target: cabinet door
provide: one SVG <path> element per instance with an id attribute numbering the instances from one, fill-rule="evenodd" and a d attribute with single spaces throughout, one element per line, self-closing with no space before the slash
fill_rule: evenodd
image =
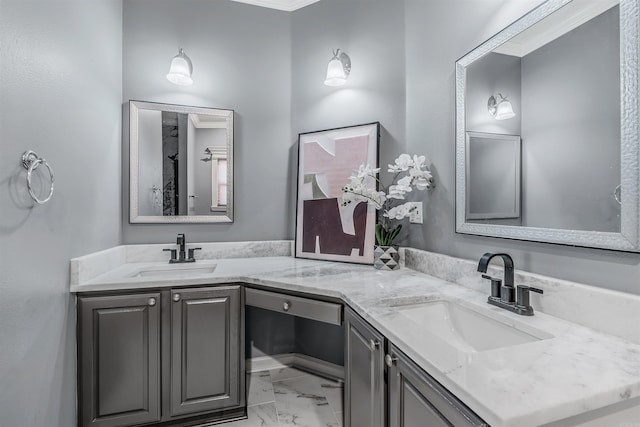
<path id="1" fill-rule="evenodd" d="M 115 427 L 160 421 L 160 293 L 146 293 L 137 295 L 90 297 L 78 297 L 78 366 L 79 426 Z"/>
<path id="2" fill-rule="evenodd" d="M 427 426 L 431 427 L 450 426 L 486 426 L 486 424 L 453 395 L 422 370 L 392 345 L 390 345 L 389 352 L 387 359 L 389 383 L 389 427 L 418 427 Z"/>
<path id="3" fill-rule="evenodd" d="M 364 321 L 352 310 L 346 309 L 345 314 L 346 337 L 345 344 L 345 400 L 344 404 L 345 412 L 345 427 L 383 427 L 385 423 L 385 395 L 384 372 L 384 337 Z"/>
<path id="4" fill-rule="evenodd" d="M 171 357 L 170 368 L 171 384 L 170 388 L 171 416 L 176 416 L 240 406 L 244 404 L 244 371 L 243 328 L 241 304 L 241 290 L 239 286 L 224 286 L 213 288 L 171 290 Z"/>

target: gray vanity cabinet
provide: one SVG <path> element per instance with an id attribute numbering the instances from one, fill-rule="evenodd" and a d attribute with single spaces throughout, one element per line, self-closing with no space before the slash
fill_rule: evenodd
<path id="1" fill-rule="evenodd" d="M 344 419 L 346 427 L 384 427 L 385 417 L 384 350 L 384 337 L 364 321 L 350 309 L 345 309 L 345 328 L 346 332 L 345 349 L 345 384 L 344 401 L 345 414 Z"/>
<path id="2" fill-rule="evenodd" d="M 78 297 L 78 423 L 80 427 L 124 427 L 144 425 L 191 425 L 195 422 L 218 421 L 243 415 L 245 411 L 244 336 L 244 301 L 242 287 L 237 285 L 212 287 L 175 288 L 121 295 L 82 295 Z"/>
<path id="3" fill-rule="evenodd" d="M 389 427 L 414 427 L 427 426 L 431 427 L 460 426 L 488 426 L 451 393 L 418 367 L 407 357 L 390 343 L 387 359 L 389 390 Z"/>
<path id="4" fill-rule="evenodd" d="M 211 411 L 244 405 L 244 376 L 241 353 L 241 289 L 237 286 L 221 286 L 223 287 L 171 290 L 171 338 L 170 387 L 171 415 L 174 416 Z"/>
<path id="5" fill-rule="evenodd" d="M 349 308 L 345 308 L 346 339 L 345 344 L 345 427 L 450 427 L 487 426 L 484 422 L 452 394 L 438 383 L 406 356 L 402 353 L 381 334 Z"/>
<path id="6" fill-rule="evenodd" d="M 79 422 L 81 426 L 118 427 L 160 421 L 161 417 L 160 371 L 161 367 L 160 346 L 160 292 L 133 295 L 78 298 L 78 370 L 80 378 L 79 385 Z"/>

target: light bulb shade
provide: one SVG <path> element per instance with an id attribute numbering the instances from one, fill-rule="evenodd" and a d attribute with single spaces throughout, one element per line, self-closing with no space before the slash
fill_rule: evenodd
<path id="1" fill-rule="evenodd" d="M 328 86 L 340 86 L 345 84 L 348 76 L 349 76 L 351 68 L 351 64 L 349 56 L 337 49 L 334 53 L 333 58 L 328 62 L 326 78 L 324 83 Z"/>
<path id="2" fill-rule="evenodd" d="M 338 58 L 334 58 L 328 63 L 325 85 L 330 86 L 338 86 L 346 84 L 346 76 L 343 67 L 342 62 Z"/>
<path id="3" fill-rule="evenodd" d="M 180 47 L 178 54 L 172 59 L 169 72 L 166 77 L 171 82 L 177 85 L 185 86 L 190 85 L 193 83 L 191 76 L 193 69 L 192 63 L 189 57 L 184 52 Z"/>
<path id="4" fill-rule="evenodd" d="M 504 120 L 512 118 L 516 115 L 513 109 L 511 102 L 505 97 L 500 94 L 498 94 L 500 101 L 496 101 L 496 97 L 492 96 L 488 99 L 487 107 L 490 115 L 494 117 L 497 120 Z"/>
<path id="5" fill-rule="evenodd" d="M 497 109 L 495 117 L 496 120 L 504 120 L 509 119 L 515 117 L 515 113 L 512 106 L 511 102 L 505 99 L 504 99 L 497 105 Z"/>

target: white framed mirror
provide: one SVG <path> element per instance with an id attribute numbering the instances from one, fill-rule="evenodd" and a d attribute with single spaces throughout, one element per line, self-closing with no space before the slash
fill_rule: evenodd
<path id="1" fill-rule="evenodd" d="M 130 101 L 130 223 L 224 223 L 233 222 L 233 126 L 234 114 L 233 110 L 196 107 L 135 101 Z"/>
<path id="2" fill-rule="evenodd" d="M 457 61 L 456 66 L 456 231 L 460 233 L 636 252 L 640 252 L 640 165 L 638 71 L 639 0 L 548 0 Z M 475 191 L 489 191 L 486 187 L 495 176 L 472 175 L 468 139 L 469 134 L 518 135 L 521 142 L 520 216 L 516 217 L 475 216 L 469 201 L 489 197 Z M 511 176 L 517 165 L 505 163 L 503 177 Z"/>

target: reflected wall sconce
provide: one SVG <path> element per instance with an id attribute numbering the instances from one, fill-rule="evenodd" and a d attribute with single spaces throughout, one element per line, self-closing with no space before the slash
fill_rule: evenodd
<path id="1" fill-rule="evenodd" d="M 193 83 L 191 76 L 193 69 L 192 63 L 189 57 L 188 57 L 181 47 L 178 54 L 172 59 L 169 72 L 166 77 L 171 83 L 182 86 L 187 86 Z"/>
<path id="2" fill-rule="evenodd" d="M 504 120 L 509 119 L 515 117 L 515 113 L 512 106 L 511 102 L 505 97 L 499 93 L 500 100 L 498 101 L 495 96 L 491 96 L 488 100 L 487 107 L 490 115 L 494 117 L 497 120 Z"/>
<path id="3" fill-rule="evenodd" d="M 334 55 L 328 64 L 326 78 L 324 84 L 328 86 L 340 86 L 345 84 L 351 70 L 351 62 L 350 57 L 339 49 L 333 52 Z"/>

